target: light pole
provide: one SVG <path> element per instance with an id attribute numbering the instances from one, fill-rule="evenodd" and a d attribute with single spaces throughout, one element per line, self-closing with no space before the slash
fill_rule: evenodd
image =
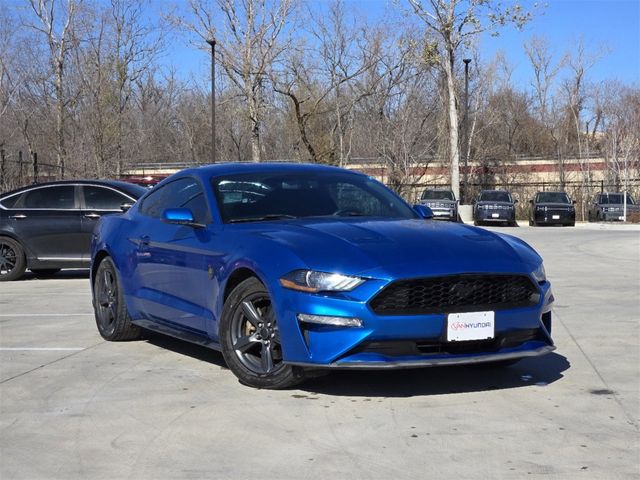
<path id="1" fill-rule="evenodd" d="M 464 103 L 465 101 L 464 110 L 464 143 L 463 147 L 464 151 L 464 168 L 463 183 L 464 185 L 462 198 L 460 199 L 461 203 L 466 200 L 468 175 L 468 145 L 469 141 L 468 126 L 468 110 L 469 106 L 468 101 L 469 73 L 469 64 L 472 60 L 467 58 L 463 60 L 465 67 L 465 90 Z"/>
<path id="2" fill-rule="evenodd" d="M 211 157 L 212 163 L 216 164 L 216 120 L 215 97 L 215 52 L 216 40 L 213 38 L 207 40 L 207 42 L 211 47 L 211 120 L 212 152 Z"/>

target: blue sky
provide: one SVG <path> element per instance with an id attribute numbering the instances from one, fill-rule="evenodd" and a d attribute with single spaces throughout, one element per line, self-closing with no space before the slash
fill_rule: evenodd
<path id="1" fill-rule="evenodd" d="M 502 50 L 514 67 L 513 79 L 517 88 L 528 88 L 531 74 L 522 44 L 534 35 L 547 37 L 558 58 L 573 47 L 581 36 L 590 51 L 606 48 L 609 52 L 589 71 L 589 79 L 596 82 L 607 79 L 616 79 L 628 83 L 640 84 L 640 0 L 548 0 L 547 6 L 541 9 L 531 22 L 520 32 L 512 27 L 503 28 L 499 37 L 484 36 L 480 42 L 480 54 L 485 61 L 491 59 L 497 50 Z M 181 78 L 207 78 L 209 70 L 209 59 L 205 53 L 199 52 L 189 45 L 184 37 L 177 37 L 165 55 L 164 62 L 173 66 Z M 346 4 L 373 22 L 385 15 L 389 10 L 396 11 L 393 0 L 346 0 Z M 167 6 L 171 3 L 167 0 L 155 0 L 155 7 Z M 186 0 L 177 1 L 179 8 L 187 5 Z M 526 0 L 522 4 L 532 6 L 534 2 Z"/>

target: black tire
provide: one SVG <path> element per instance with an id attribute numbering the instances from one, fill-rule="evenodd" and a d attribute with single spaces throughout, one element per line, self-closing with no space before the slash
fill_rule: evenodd
<path id="1" fill-rule="evenodd" d="M 229 368 L 243 384 L 256 388 L 273 389 L 284 389 L 300 383 L 306 379 L 302 368 L 286 364 L 282 361 L 282 350 L 277 321 L 272 308 L 269 295 L 264 285 L 257 279 L 252 277 L 244 281 L 234 288 L 224 305 L 220 327 L 220 341 L 224 358 Z"/>
<path id="2" fill-rule="evenodd" d="M 125 304 L 121 281 L 113 260 L 109 257 L 105 257 L 99 265 L 93 279 L 93 303 L 96 322 L 100 335 L 105 339 L 111 341 L 120 341 L 135 340 L 141 338 L 141 331 L 140 327 L 133 325 Z"/>
<path id="3" fill-rule="evenodd" d="M 20 244 L 20 243 L 8 237 L 0 237 L 0 281 L 12 281 L 22 277 L 26 269 L 26 260 L 24 250 Z"/>
<path id="4" fill-rule="evenodd" d="M 53 268 L 49 269 L 30 269 L 30 270 L 33 274 L 39 278 L 48 278 L 54 275 L 60 271 L 60 269 L 58 268 Z"/>

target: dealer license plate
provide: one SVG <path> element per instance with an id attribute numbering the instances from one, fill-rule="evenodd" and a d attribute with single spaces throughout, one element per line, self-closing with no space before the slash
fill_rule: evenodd
<path id="1" fill-rule="evenodd" d="M 497 213 L 492 213 L 492 218 L 498 218 L 501 216 Z"/>
<path id="2" fill-rule="evenodd" d="M 449 214 L 446 212 L 439 211 L 435 211 L 433 212 L 434 216 L 444 216 Z"/>
<path id="3" fill-rule="evenodd" d="M 560 219 L 560 215 L 552 215 L 552 219 L 554 220 L 558 220 Z"/>
<path id="4" fill-rule="evenodd" d="M 480 340 L 493 339 L 495 334 L 495 315 L 493 311 L 488 311 L 484 312 L 454 313 L 447 315 L 447 342 L 459 341 Z"/>

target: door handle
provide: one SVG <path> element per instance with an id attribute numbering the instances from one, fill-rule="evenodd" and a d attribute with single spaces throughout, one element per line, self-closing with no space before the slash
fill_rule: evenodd
<path id="1" fill-rule="evenodd" d="M 14 215 L 8 217 L 11 219 L 15 219 L 20 220 L 18 219 L 23 219 L 27 218 L 27 216 L 23 214 L 18 214 Z"/>
<path id="2" fill-rule="evenodd" d="M 145 247 L 149 246 L 150 238 L 148 235 L 145 235 L 140 237 L 140 245 Z"/>
<path id="3" fill-rule="evenodd" d="M 89 213 L 84 215 L 85 218 L 94 219 L 99 219 L 101 216 L 99 214 L 93 213 Z"/>

